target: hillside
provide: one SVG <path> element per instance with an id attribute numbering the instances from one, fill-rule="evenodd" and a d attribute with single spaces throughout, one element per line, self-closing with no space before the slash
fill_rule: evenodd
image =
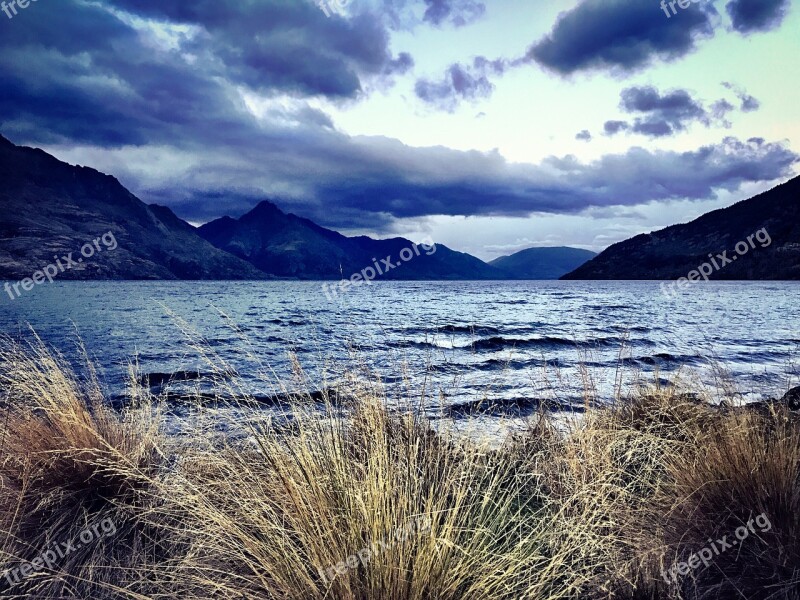
<path id="1" fill-rule="evenodd" d="M 795 178 L 773 189 L 727 208 L 708 213 L 689 223 L 676 225 L 648 234 L 643 234 L 613 245 L 587 263 L 567 275 L 562 279 L 618 279 L 622 280 L 671 279 L 684 278 L 707 263 L 711 271 L 708 279 L 731 280 L 800 280 L 800 178 Z"/>
<path id="2" fill-rule="evenodd" d="M 597 255 L 595 252 L 581 249 L 566 247 L 539 247 L 522 250 L 509 256 L 504 256 L 493 260 L 489 264 L 503 271 L 509 279 L 532 280 L 555 280 L 572 271 Z"/>
<path id="3" fill-rule="evenodd" d="M 0 275 L 0 279 L 21 280 L 52 264 L 68 265 L 62 258 L 72 254 L 73 264 L 57 273 L 58 279 L 264 279 L 265 275 L 245 262 L 217 249 L 197 235 L 196 230 L 165 207 L 148 206 L 128 191 L 114 178 L 90 168 L 66 164 L 41 150 L 16 146 L 0 135 Z M 87 242 L 86 256 L 81 256 L 81 250 Z"/>
<path id="4" fill-rule="evenodd" d="M 272 203 L 264 201 L 239 219 L 224 217 L 211 222 L 199 228 L 199 233 L 215 246 L 247 261 L 270 275 L 303 279 L 335 279 L 348 278 L 368 267 L 387 259 L 396 266 L 378 277 L 382 279 L 405 280 L 438 279 L 461 279 L 474 280 L 503 278 L 503 273 L 470 255 L 452 250 L 439 244 L 427 249 L 421 246 L 407 262 L 400 259 L 402 251 L 414 248 L 412 241 L 401 238 L 378 240 L 367 237 L 348 237 L 317 225 L 309 220 L 283 212 Z"/>

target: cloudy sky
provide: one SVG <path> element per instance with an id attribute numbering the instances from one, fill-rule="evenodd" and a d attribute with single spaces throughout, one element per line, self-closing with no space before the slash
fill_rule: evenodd
<path id="1" fill-rule="evenodd" d="M 632 235 L 690 219 L 768 188 L 800 172 L 800 0 L 701 0 L 673 10 L 655 0 L 324 0 L 41 0 L 0 15 L 0 133 L 16 143 L 39 146 L 67 162 L 91 166 L 114 175 L 145 202 L 167 205 L 195 225 L 226 214 L 238 217 L 263 199 L 345 233 L 433 239 L 486 259 L 531 246 L 570 245 L 598 250 Z"/>

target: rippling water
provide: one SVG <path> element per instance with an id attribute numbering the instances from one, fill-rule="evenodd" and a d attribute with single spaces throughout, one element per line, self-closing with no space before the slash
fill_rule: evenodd
<path id="1" fill-rule="evenodd" d="M 239 374 L 241 384 L 254 392 L 273 393 L 275 380 L 287 380 L 292 368 L 287 351 L 294 351 L 316 387 L 359 360 L 376 370 L 390 389 L 405 378 L 419 384 L 426 378 L 427 388 L 454 401 L 490 396 L 497 398 L 539 398 L 556 391 L 561 398 L 579 398 L 582 384 L 577 365 L 586 364 L 601 397 L 609 399 L 622 352 L 625 378 L 657 372 L 662 379 L 682 365 L 693 368 L 708 382 L 715 376 L 709 360 L 714 358 L 735 376 L 741 392 L 751 397 L 777 393 L 797 379 L 798 370 L 794 362 L 800 342 L 800 308 L 798 283 L 716 282 L 694 286 L 675 298 L 665 298 L 654 282 L 382 282 L 355 288 L 331 303 L 316 282 L 64 282 L 38 287 L 14 301 L 0 299 L 0 327 L 4 333 L 25 336 L 28 322 L 45 340 L 74 358 L 76 332 L 102 370 L 109 389 L 120 391 L 127 363 L 137 356 L 142 373 L 208 370 L 181 331 L 180 319 L 205 339 L 211 350 L 231 364 Z M 266 377 L 254 377 L 257 370 L 270 374 Z"/>

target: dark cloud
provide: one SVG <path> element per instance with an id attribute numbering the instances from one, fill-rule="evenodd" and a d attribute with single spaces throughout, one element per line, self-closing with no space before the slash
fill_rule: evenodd
<path id="1" fill-rule="evenodd" d="M 779 27 L 786 15 L 790 4 L 789 0 L 732 0 L 726 4 L 726 9 L 731 19 L 733 28 L 740 33 L 746 34 L 757 31 L 767 31 Z"/>
<path id="2" fill-rule="evenodd" d="M 667 199 L 704 199 L 713 197 L 716 189 L 736 190 L 745 182 L 769 181 L 790 176 L 798 157 L 783 144 L 749 144 L 727 137 L 721 144 L 703 147 L 693 152 L 650 151 L 636 147 L 623 154 L 608 155 L 592 163 L 582 163 L 573 157 L 552 157 L 539 166 L 511 164 L 495 154 L 467 153 L 438 149 L 401 149 L 397 143 L 378 144 L 371 150 L 384 158 L 391 149 L 392 162 L 379 169 L 382 177 L 368 175 L 322 185 L 319 197 L 336 197 L 342 206 L 350 206 L 360 212 L 402 218 L 439 214 L 450 215 L 525 216 L 535 212 L 574 213 L 593 207 L 632 205 Z M 410 170 L 401 166 L 407 160 L 416 166 L 424 163 L 425 167 Z"/>
<path id="3" fill-rule="evenodd" d="M 583 70 L 608 69 L 620 72 L 630 72 L 645 66 L 656 59 L 668 61 L 679 58 L 693 51 L 699 39 L 713 35 L 716 11 L 709 2 L 703 5 L 693 4 L 691 10 L 682 11 L 679 18 L 668 18 L 652 3 L 639 0 L 584 0 L 576 8 L 562 13 L 550 34 L 529 49 L 529 57 L 545 67 L 563 75 Z"/>
<path id="4" fill-rule="evenodd" d="M 438 26 L 448 22 L 456 27 L 462 27 L 471 23 L 482 17 L 486 13 L 486 8 L 484 3 L 473 0 L 425 0 L 426 9 L 423 20 Z"/>
<path id="5" fill-rule="evenodd" d="M 409 55 L 393 56 L 388 49 L 388 34 L 380 18 L 366 12 L 329 19 L 312 3 L 271 0 L 238 3 L 116 0 L 114 5 L 139 17 L 125 19 L 102 4 L 64 0 L 48 5 L 46 18 L 20 18 L 4 30 L 0 42 L 0 128 L 14 142 L 41 146 L 66 159 L 112 173 L 144 200 L 174 207 L 183 218 L 201 222 L 227 213 L 240 214 L 264 197 L 329 226 L 389 230 L 397 219 L 435 215 L 527 215 L 534 212 L 573 213 L 592 208 L 679 198 L 706 199 L 719 189 L 736 189 L 744 182 L 770 181 L 790 175 L 796 156 L 781 143 L 727 141 L 692 152 L 651 152 L 640 148 L 585 164 L 572 157 L 552 157 L 540 165 L 510 163 L 497 153 L 463 152 L 442 148 L 413 148 L 383 137 L 348 136 L 336 130 L 329 116 L 306 99 L 358 97 L 365 85 L 411 68 Z M 434 103 L 477 98 L 492 91 L 490 77 L 502 75 L 514 63 L 477 58 L 469 66 L 450 73 L 445 87 L 426 90 Z M 245 99 L 247 91 L 265 105 L 253 113 Z"/>
<path id="6" fill-rule="evenodd" d="M 414 148 L 386 138 L 369 137 L 350 138 L 332 130 L 324 135 L 303 135 L 281 144 L 278 137 L 241 139 L 238 146 L 193 151 L 191 165 L 143 189 L 136 188 L 142 164 L 113 172 L 145 200 L 177 206 L 178 215 L 199 222 L 225 213 L 239 213 L 260 195 L 275 200 L 280 206 L 329 227 L 389 231 L 396 220 L 437 215 L 466 216 L 527 216 L 533 213 L 574 214 L 589 209 L 676 199 L 702 200 L 715 197 L 715 190 L 736 191 L 743 183 L 771 181 L 790 177 L 798 157 L 782 143 L 768 143 L 756 140 L 746 143 L 733 138 L 689 152 L 653 151 L 635 147 L 624 153 L 608 155 L 587 164 L 572 156 L 550 157 L 539 165 L 511 163 L 495 152 L 462 152 L 441 147 Z M 230 156 L 238 152 L 237 160 L 231 164 Z"/>
<path id="7" fill-rule="evenodd" d="M 621 120 L 609 120 L 604 125 L 605 135 L 612 136 L 624 131 L 629 131 L 654 138 L 671 136 L 684 131 L 693 123 L 698 123 L 706 127 L 717 126 L 729 129 L 732 125 L 727 117 L 737 109 L 730 101 L 724 98 L 715 101 L 707 109 L 703 102 L 693 97 L 689 91 L 680 89 L 661 92 L 652 86 L 635 86 L 622 90 L 620 108 L 624 113 L 635 115 L 632 122 Z M 739 86 L 726 82 L 721 85 L 735 93 L 740 102 L 739 110 L 745 113 L 759 108 L 759 101 L 748 94 Z"/>
<path id="8" fill-rule="evenodd" d="M 450 66 L 441 80 L 437 81 L 432 81 L 428 79 L 419 79 L 415 86 L 415 93 L 422 101 L 441 110 L 452 112 L 456 109 L 460 102 L 465 100 L 472 101 L 489 97 L 495 88 L 489 77 L 493 75 L 502 75 L 508 68 L 510 63 L 504 59 L 492 60 L 479 56 L 474 59 L 472 65 L 465 66 L 457 63 Z"/>
<path id="9" fill-rule="evenodd" d="M 605 121 L 604 127 L 604 131 L 606 135 L 612 136 L 622 131 L 628 130 L 631 126 L 625 121 L 615 120 Z"/>
<path id="10" fill-rule="evenodd" d="M 220 2 L 207 0 L 188 3 L 182 0 L 110 0 L 119 8 L 141 16 L 202 28 L 202 34 L 184 43 L 182 50 L 202 58 L 207 66 L 224 70 L 225 76 L 256 90 L 334 97 L 353 97 L 361 91 L 363 78 L 384 74 L 394 61 L 388 48 L 389 35 L 380 15 L 369 12 L 356 13 L 349 19 L 335 14 L 329 18 L 314 3 L 306 1 L 290 2 L 278 0 L 266 0 L 259 2 Z M 400 64 L 401 70 L 409 65 L 407 56 Z"/>
<path id="11" fill-rule="evenodd" d="M 667 121 L 656 118 L 647 118 L 643 119 L 637 119 L 634 123 L 631 129 L 634 132 L 650 137 L 666 137 L 671 136 L 675 133 L 675 129 Z"/>
<path id="12" fill-rule="evenodd" d="M 753 112 L 758 110 L 761 106 L 760 101 L 745 91 L 741 86 L 728 82 L 723 82 L 722 86 L 734 92 L 740 101 L 740 110 L 743 112 Z"/>
<path id="13" fill-rule="evenodd" d="M 332 99 L 358 97 L 366 82 L 383 82 L 410 69 L 414 61 L 406 52 L 394 57 L 388 50 L 388 34 L 379 17 L 367 12 L 346 19 L 326 16 L 311 3 L 272 0 L 256 3 L 240 3 L 114 0 L 117 13 L 98 3 L 65 0 L 47 7 L 47 17 L 18 19 L 0 36 L 0 125 L 4 131 L 26 141 L 48 143 L 67 141 L 110 147 L 164 142 L 185 144 L 261 127 L 233 88 L 237 86 L 268 96 L 283 94 L 301 98 L 326 96 Z M 155 20 L 172 35 L 171 45 L 157 44 L 148 38 Z M 304 115 L 321 126 L 331 126 L 329 117 L 311 110 Z M 120 9 L 138 16 L 138 20 L 121 17 Z"/>
<path id="14" fill-rule="evenodd" d="M 587 141 L 587 142 L 592 140 L 592 136 L 590 132 L 587 130 L 582 130 L 582 131 L 577 134 L 576 133 L 575 139 L 581 141 Z"/>
<path id="15" fill-rule="evenodd" d="M 634 86 L 621 91 L 620 109 L 624 112 L 636 116 L 631 124 L 626 121 L 608 121 L 605 125 L 606 134 L 613 135 L 623 130 L 628 130 L 651 137 L 668 137 L 684 131 L 693 123 L 699 123 L 707 127 L 714 125 L 727 128 L 732 126 L 727 116 L 737 108 L 725 98 L 719 99 L 706 108 L 703 102 L 693 97 L 687 90 L 677 89 L 662 93 L 652 86 Z M 745 112 L 757 109 L 759 105 L 757 100 L 740 88 L 729 83 L 722 83 L 726 88 L 734 90 L 741 103 L 740 110 Z"/>
<path id="16" fill-rule="evenodd" d="M 711 122 L 709 116 L 702 104 L 696 100 L 685 90 L 673 90 L 662 95 L 657 89 L 651 86 L 628 88 L 622 91 L 620 108 L 626 113 L 642 115 L 636 118 L 632 126 L 632 131 L 652 137 L 660 137 L 669 136 L 686 129 L 688 124 L 698 121 L 707 125 Z"/>

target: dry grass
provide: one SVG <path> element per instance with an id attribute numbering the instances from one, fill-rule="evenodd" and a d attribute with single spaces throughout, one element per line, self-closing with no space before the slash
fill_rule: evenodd
<path id="1" fill-rule="evenodd" d="M 55 543 L 77 541 L 82 530 L 110 518 L 118 530 L 114 540 L 104 539 L 82 546 L 59 560 L 58 569 L 38 572 L 11 587 L 9 578 L 0 578 L 1 597 L 46 598 L 107 597 L 98 590 L 118 585 L 123 570 L 135 567 L 136 554 L 151 544 L 136 524 L 136 514 L 143 509 L 152 480 L 161 467 L 157 418 L 147 406 L 116 413 L 103 404 L 101 391 L 91 371 L 79 382 L 60 358 L 49 353 L 39 341 L 25 349 L 4 338 L 0 358 L 0 382 L 5 404 L 0 435 L 0 558 L 5 570 L 32 561 Z"/>
<path id="2" fill-rule="evenodd" d="M 346 405 L 316 411 L 297 397 L 290 426 L 252 427 L 248 438 L 164 437 L 159 402 L 138 390 L 135 404 L 120 413 L 108 408 L 91 373 L 81 379 L 39 343 L 25 349 L 5 340 L 0 355 L 0 385 L 5 403 L 0 436 L 0 558 L 6 569 L 37 558 L 52 542 L 74 540 L 90 524 L 113 519 L 116 533 L 88 544 L 12 587 L 0 577 L 2 598 L 374 600 L 485 600 L 610 598 L 686 600 L 717 598 L 797 599 L 800 576 L 800 423 L 786 410 L 761 411 L 713 407 L 672 389 L 637 390 L 613 408 L 594 411 L 564 436 L 544 413 L 501 448 L 491 448 L 434 428 L 414 410 L 388 411 L 379 390 L 352 385 Z M 761 513 L 769 517 L 770 531 L 757 530 L 738 546 L 715 557 L 712 562 L 666 583 L 661 573 Z"/>

